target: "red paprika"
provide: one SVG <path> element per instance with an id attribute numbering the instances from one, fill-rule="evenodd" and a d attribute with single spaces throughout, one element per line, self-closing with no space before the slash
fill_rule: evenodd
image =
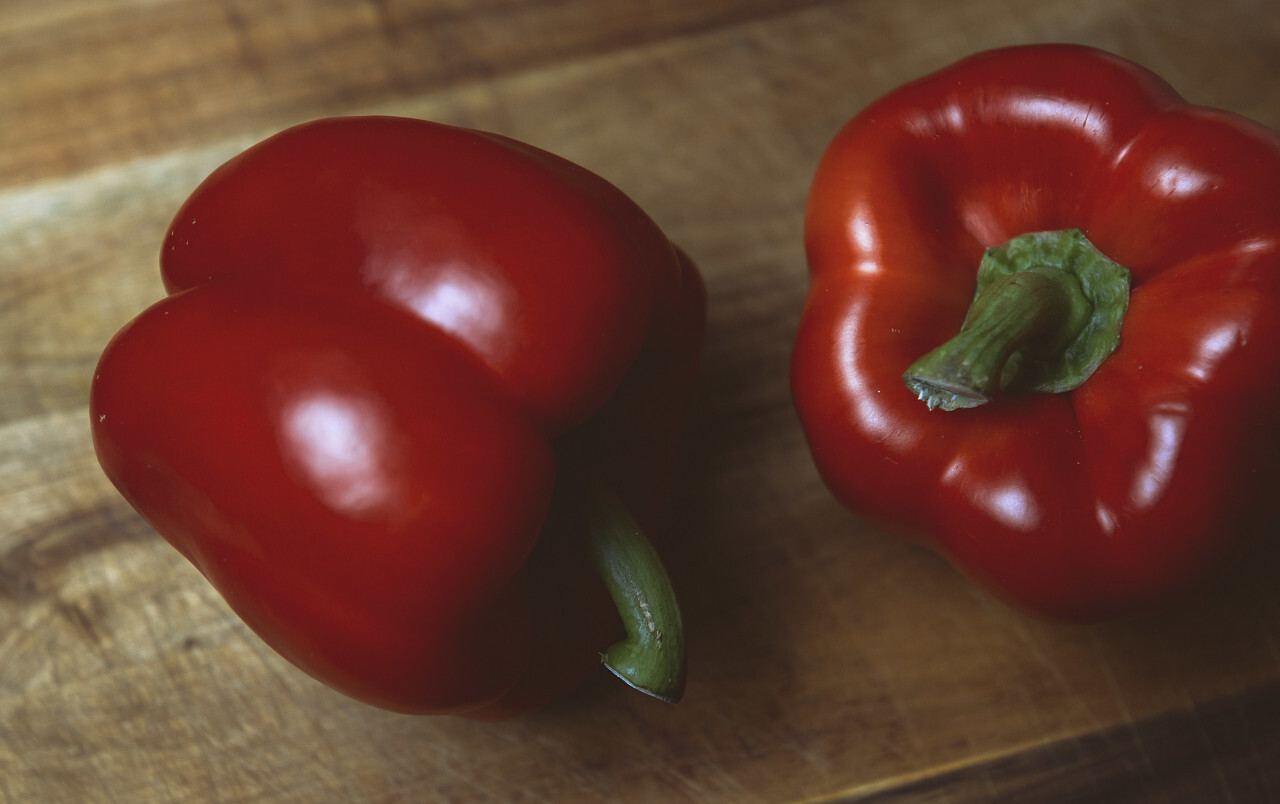
<path id="1" fill-rule="evenodd" d="M 812 283 L 794 349 L 792 392 L 818 468 L 835 495 L 870 521 L 941 551 L 963 571 L 1014 605 L 1055 619 L 1096 620 L 1143 612 L 1215 577 L 1275 518 L 1280 418 L 1272 412 L 1280 387 L 1280 135 L 1235 115 L 1186 103 L 1164 80 L 1136 65 L 1095 49 L 1058 45 L 1019 47 L 980 54 L 889 93 L 852 119 L 829 146 L 812 185 L 805 234 Z"/>
<path id="2" fill-rule="evenodd" d="M 103 469 L 129 502 L 202 572 L 253 630 L 298 667 L 346 694 L 397 711 L 502 717 L 538 706 L 578 685 L 600 662 L 658 697 L 679 698 L 685 663 L 679 614 L 661 563 L 635 523 L 657 531 L 682 407 L 694 377 L 703 323 L 704 293 L 697 271 L 634 203 L 598 176 L 553 155 L 499 136 L 414 120 L 381 117 L 328 119 L 291 128 L 247 150 L 212 173 L 179 210 L 164 243 L 160 266 L 168 295 L 115 336 L 102 356 L 91 394 L 94 443 Z M 628 636 L 612 647 L 622 611 Z"/>

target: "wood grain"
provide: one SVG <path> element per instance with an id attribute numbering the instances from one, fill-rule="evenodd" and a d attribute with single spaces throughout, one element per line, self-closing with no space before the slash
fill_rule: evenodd
<path id="1" fill-rule="evenodd" d="M 971 761 L 915 778 L 895 780 L 893 784 L 873 786 L 881 789 L 846 793 L 841 799 L 866 804 L 968 800 L 1065 804 L 1082 801 L 1164 802 L 1178 801 L 1197 802 L 1220 801 L 1270 802 L 1280 798 L 1280 689 L 1270 686 L 1108 729 L 1070 737 Z"/>
<path id="2" fill-rule="evenodd" d="M 245 121 L 285 124 L 294 117 L 344 113 L 358 106 L 464 84 L 712 28 L 812 3 L 759 0 L 685 3 L 678 0 L 637 0 L 625 4 L 573 0 L 541 4 L 496 0 L 415 3 L 390 0 L 291 2 L 284 0 L 171 0 L 118 3 L 76 0 L 51 4 L 34 0 L 8 3 L 0 41 L 0 108 L 11 109 L 23 122 L 0 133 L 0 183 L 59 175 L 143 153 L 160 153 L 184 144 L 210 142 L 244 130 Z"/>
<path id="3" fill-rule="evenodd" d="M 787 391 L 788 352 L 806 285 L 800 231 L 808 182 L 821 151 L 840 124 L 881 92 L 975 50 L 1010 43 L 1062 40 L 1095 44 L 1148 64 L 1195 101 L 1233 109 L 1280 128 L 1280 17 L 1273 0 L 1043 0 L 643 1 L 311 2 L 12 0 L 0 7 L 0 797 L 7 801 L 696 801 L 700 802 L 881 801 L 1270 800 L 1276 798 L 1280 695 L 1280 551 L 1268 543 L 1219 589 L 1145 621 L 1069 629 L 1029 620 L 993 602 L 934 556 L 881 535 L 835 505 L 815 475 Z M 636 198 L 704 269 L 710 293 L 710 328 L 667 559 L 691 627 L 690 690 L 675 708 L 640 699 L 601 676 L 568 701 L 503 725 L 395 716 L 348 701 L 304 677 L 254 638 L 191 567 L 149 530 L 100 476 L 88 437 L 86 398 L 96 358 L 114 331 L 161 294 L 155 256 L 171 214 L 199 180 L 228 156 L 283 126 L 319 115 L 371 112 L 406 114 L 502 132 L 562 154 L 600 173 Z"/>

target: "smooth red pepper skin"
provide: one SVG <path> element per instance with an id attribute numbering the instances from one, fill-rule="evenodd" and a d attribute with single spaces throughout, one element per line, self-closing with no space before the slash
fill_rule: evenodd
<path id="1" fill-rule="evenodd" d="M 100 464 L 128 501 L 204 574 L 252 629 L 301 669 L 350 696 L 395 711 L 493 718 L 520 714 L 567 692 L 591 674 L 620 623 L 590 563 L 565 480 L 582 471 L 607 478 L 641 521 L 654 531 L 671 473 L 680 414 L 696 371 L 705 307 L 704 287 L 693 265 L 637 206 L 601 178 L 558 157 L 502 137 L 415 120 L 364 116 L 321 120 L 286 130 L 237 156 L 212 174 L 179 210 L 164 243 L 160 265 L 168 295 L 129 324 L 106 347 L 91 392 L 91 425 Z"/>
<path id="2" fill-rule="evenodd" d="M 1276 517 L 1280 418 L 1274 412 L 1280 388 L 1280 135 L 1236 115 L 1188 104 L 1157 75 L 1109 54 L 1076 46 L 1030 46 L 981 53 L 888 94 L 853 119 L 830 144 L 812 186 L 804 233 L 812 283 L 793 350 L 792 391 L 817 467 L 837 497 L 871 522 L 936 549 L 995 594 L 1031 613 L 1084 622 L 1129 616 L 1160 605 L 1218 575 Z M 902 385 L 905 367 L 959 331 L 973 292 L 975 271 L 984 250 L 1024 233 L 1080 228 L 1102 252 L 1132 271 L 1132 290 L 1118 348 L 1082 386 L 1070 393 L 1010 395 L 973 410 L 930 411 Z"/>

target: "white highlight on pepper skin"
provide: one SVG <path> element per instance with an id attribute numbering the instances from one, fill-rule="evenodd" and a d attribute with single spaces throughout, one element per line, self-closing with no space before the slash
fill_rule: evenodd
<path id="1" fill-rule="evenodd" d="M 324 391 L 302 396 L 286 408 L 283 421 L 283 434 L 288 454 L 308 483 L 330 507 L 356 517 L 368 515 L 385 504 L 393 486 L 385 456 L 387 443 L 384 412 L 376 401 L 359 395 Z"/>

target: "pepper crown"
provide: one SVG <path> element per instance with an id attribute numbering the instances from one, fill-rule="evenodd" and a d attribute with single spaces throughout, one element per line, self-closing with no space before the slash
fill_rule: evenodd
<path id="1" fill-rule="evenodd" d="M 958 334 L 911 365 L 903 375 L 906 385 L 932 409 L 954 410 L 982 405 L 1001 393 L 1061 393 L 1081 386 L 1119 345 L 1121 324 L 1127 309 L 1130 285 L 1128 270 L 1105 256 L 1077 229 L 1024 234 L 986 251 L 978 270 L 974 299 Z"/>

